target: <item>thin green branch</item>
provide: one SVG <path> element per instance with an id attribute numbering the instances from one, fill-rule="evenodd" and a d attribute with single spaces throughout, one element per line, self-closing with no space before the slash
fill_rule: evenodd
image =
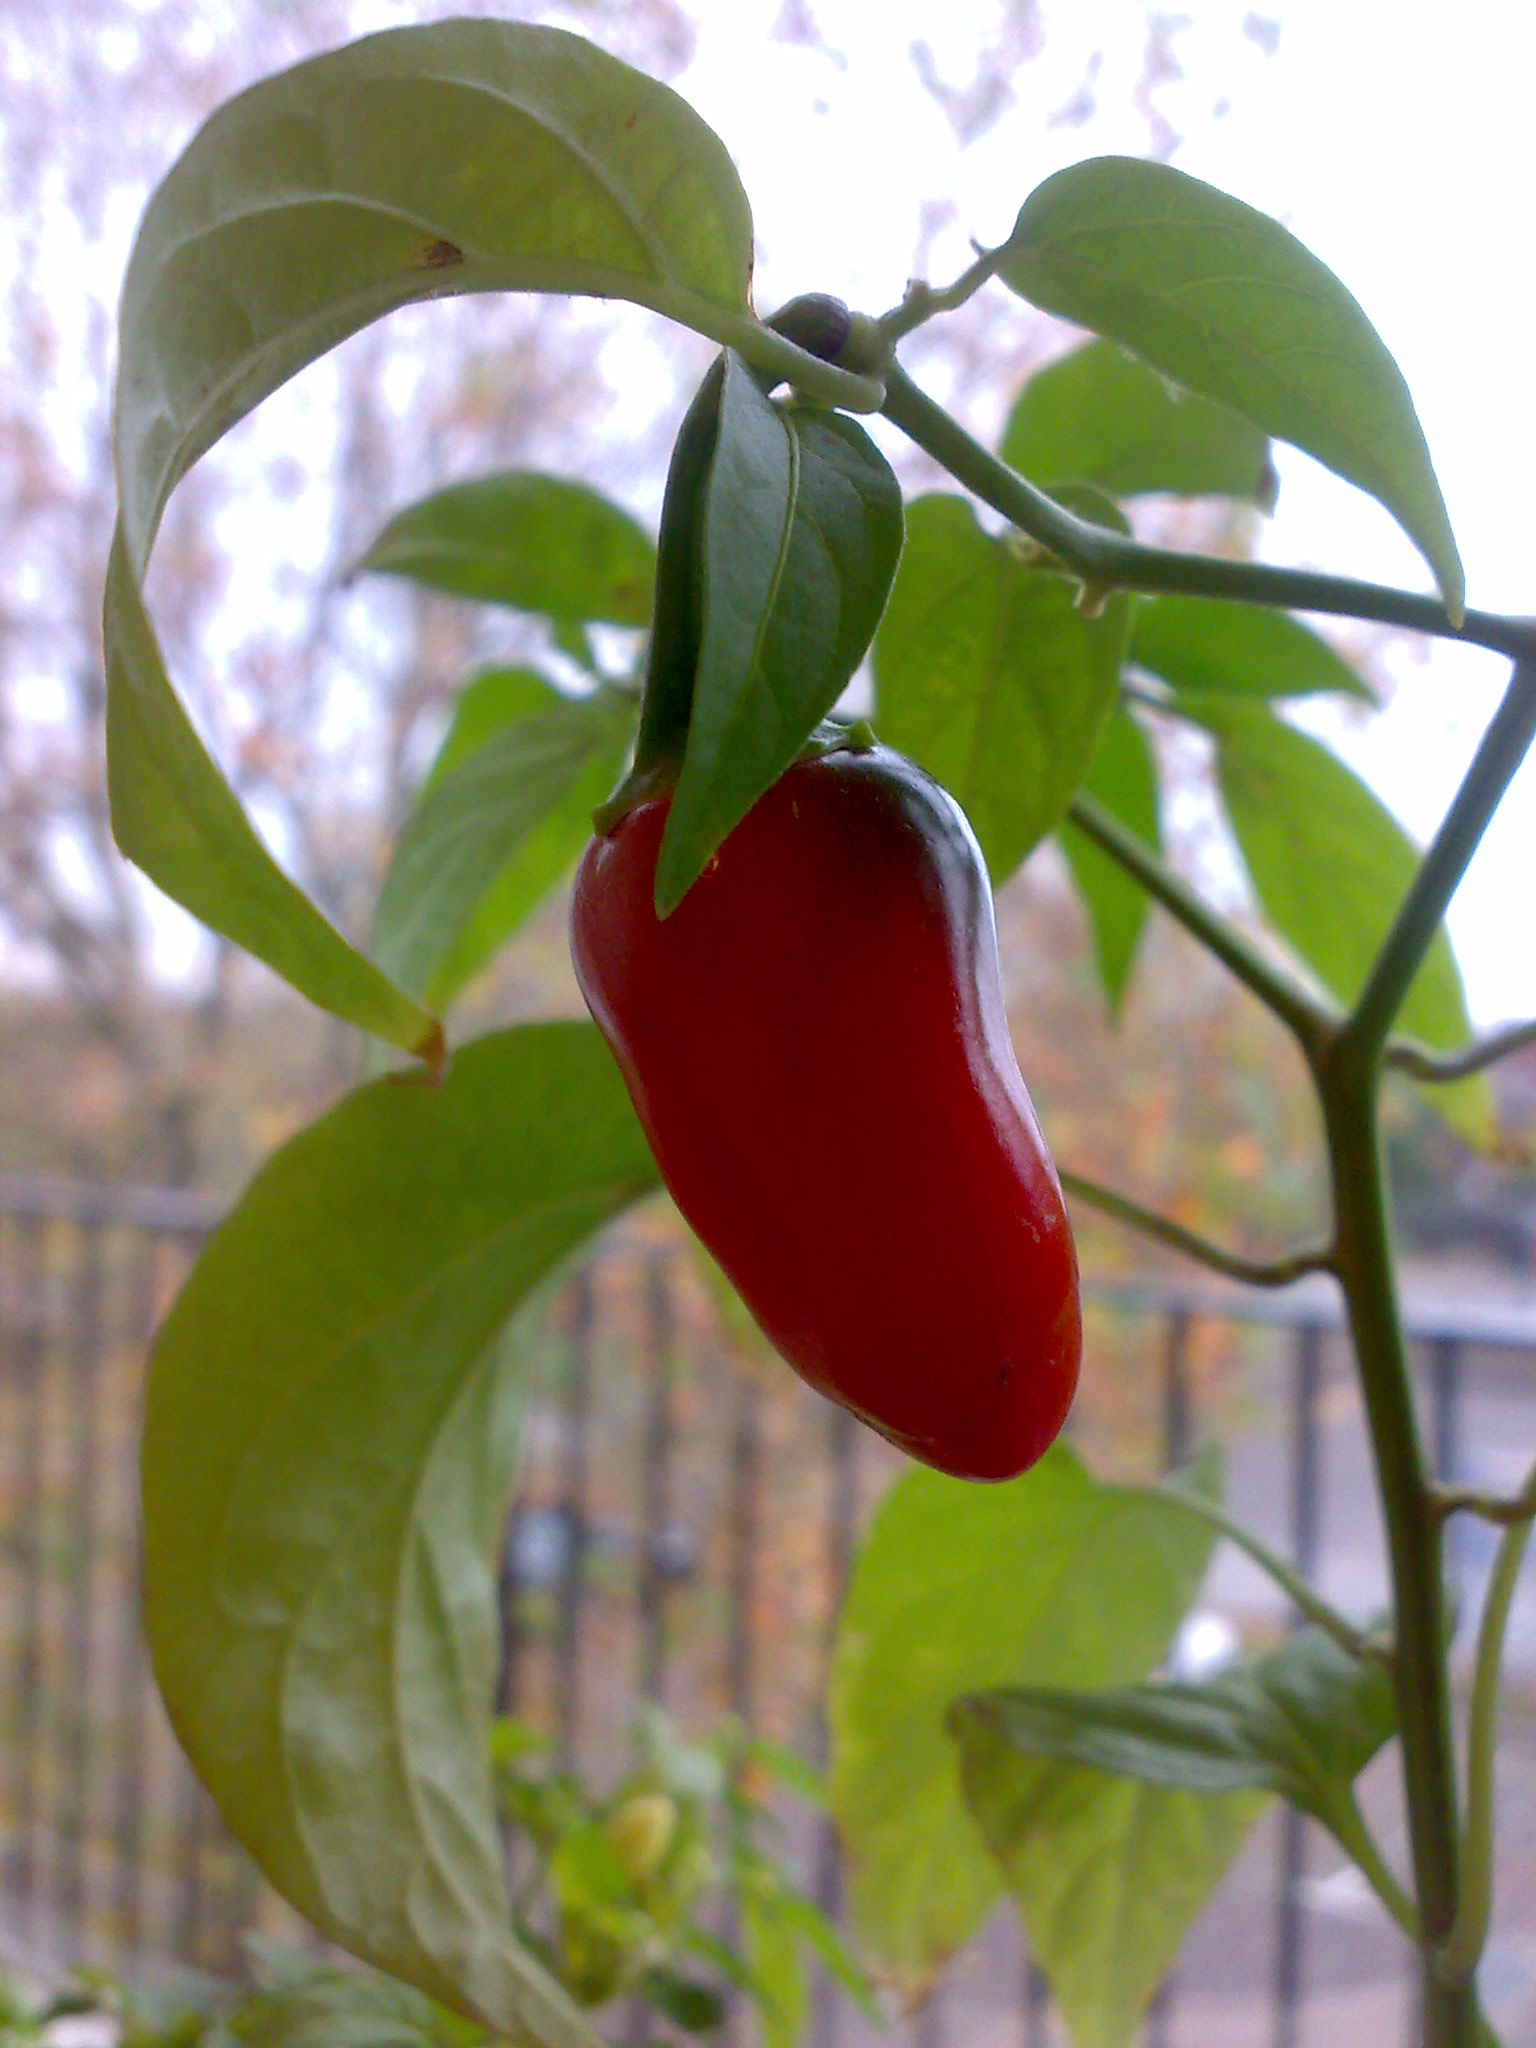
<path id="1" fill-rule="evenodd" d="M 1454 1082 L 1471 1076 L 1536 1043 L 1536 1019 L 1505 1027 L 1453 1054 L 1439 1054 L 1409 1038 L 1390 1039 L 1384 1053 L 1384 1064 L 1420 1081 L 1433 1084 Z"/>
<path id="2" fill-rule="evenodd" d="M 1434 1486 L 1430 1492 L 1430 1506 L 1437 1518 L 1443 1522 L 1456 1513 L 1469 1513 L 1496 1526 L 1505 1527 L 1516 1526 L 1536 1519 L 1536 1468 L 1533 1469 L 1521 1489 L 1513 1495 L 1501 1495 L 1467 1487 Z"/>
<path id="3" fill-rule="evenodd" d="M 1433 1960 L 1438 1975 L 1451 1984 L 1470 1981 L 1485 1947 L 1491 1917 L 1494 1837 L 1494 1792 L 1498 1703 L 1503 1649 L 1509 1615 L 1531 1529 L 1530 1516 L 1505 1531 L 1496 1559 L 1481 1619 L 1469 1721 L 1466 1825 L 1462 1845 L 1462 1878 L 1460 1902 L 1452 1932 Z"/>
<path id="4" fill-rule="evenodd" d="M 888 418 L 975 494 L 1051 552 L 1067 570 L 1095 592 L 1119 589 L 1152 593 L 1172 592 L 1373 621 L 1477 645 L 1516 659 L 1536 659 L 1536 620 L 1471 611 L 1457 624 L 1438 599 L 1350 578 L 1151 547 L 1072 515 L 983 447 L 892 362 L 887 371 L 883 410 Z"/>
<path id="5" fill-rule="evenodd" d="M 1458 885 L 1508 785 L 1524 759 L 1536 732 L 1536 654 L 1516 663 L 1506 692 L 1450 809 L 1424 857 L 1343 1035 L 1350 1054 L 1372 1056 L 1382 1047 Z"/>
<path id="6" fill-rule="evenodd" d="M 1080 795 L 1070 807 L 1069 817 L 1100 849 L 1134 878 L 1294 1032 L 1310 1056 L 1337 1022 L 1336 1014 L 1299 979 L 1264 956 L 1248 937 L 1205 903 L 1183 880 L 1167 869 L 1154 852 L 1095 801 Z"/>
<path id="7" fill-rule="evenodd" d="M 1294 1569 L 1216 1503 L 1173 1482 L 1165 1482 L 1151 1490 L 1175 1501 L 1239 1548 L 1281 1588 L 1302 1616 L 1330 1636 L 1347 1654 L 1363 1661 L 1390 1662 L 1390 1645 L 1384 1637 L 1362 1631 L 1324 1600 Z"/>
<path id="8" fill-rule="evenodd" d="M 1331 1270 L 1331 1255 L 1327 1247 L 1304 1250 L 1274 1261 L 1256 1261 L 1227 1251 L 1176 1222 L 1084 1176 L 1068 1170 L 1059 1170 L 1059 1180 L 1067 1193 L 1162 1244 L 1224 1276 L 1262 1289 L 1284 1288 L 1312 1274 Z"/>
<path id="9" fill-rule="evenodd" d="M 949 287 L 937 289 L 920 280 L 912 280 L 900 304 L 878 317 L 876 324 L 888 346 L 937 315 L 955 310 L 969 300 L 1000 268 L 1007 252 L 1007 244 L 989 250 L 977 247 L 976 261 Z"/>
<path id="10" fill-rule="evenodd" d="M 1331 1827 L 1336 1838 L 1366 1878 L 1387 1912 L 1410 1941 L 1417 1943 L 1420 1937 L 1420 1922 L 1416 1906 L 1390 1869 L 1366 1824 L 1352 1793 L 1346 1791 L 1337 1811 L 1331 1817 Z"/>

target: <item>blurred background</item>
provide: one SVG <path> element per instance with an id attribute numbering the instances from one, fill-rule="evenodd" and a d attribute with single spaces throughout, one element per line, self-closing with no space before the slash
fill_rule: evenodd
<path id="1" fill-rule="evenodd" d="M 599 0 L 559 7 L 347 0 L 73 0 L 65 10 L 0 0 L 0 1789 L 0 1962 L 43 1972 L 77 1961 L 237 1972 L 248 1927 L 282 1923 L 177 1759 L 146 1680 L 135 1627 L 133 1451 L 146 1338 L 199 1243 L 262 1157 L 364 1075 L 364 1046 L 151 892 L 112 849 L 103 779 L 100 581 L 114 504 L 108 431 L 116 297 L 142 205 L 195 127 L 225 97 L 272 70 L 370 29 L 472 11 L 559 22 L 678 87 L 731 147 L 755 207 L 758 307 L 816 288 L 878 312 L 916 275 L 947 281 L 1053 168 L 1107 150 L 1170 159 L 1280 216 L 1347 280 L 1402 362 L 1438 463 L 1477 604 L 1532 608 L 1523 481 L 1536 465 L 1520 268 L 1532 27 L 1492 1 L 1407 25 L 1358 0 L 1150 7 L 1139 0 L 886 0 Z M 509 300 L 412 308 L 306 371 L 200 465 L 172 502 L 149 584 L 171 666 L 213 748 L 280 857 L 346 932 L 363 940 L 390 847 L 469 670 L 510 659 L 571 673 L 539 624 L 349 573 L 389 512 L 445 482 L 511 466 L 586 478 L 654 526 L 671 435 L 711 351 L 635 308 Z M 565 1734 L 585 1769 L 611 1771 L 634 1702 L 649 1693 L 695 1731 L 734 1710 L 815 1760 L 827 1638 L 853 1538 L 897 1461 L 802 1390 L 719 1300 L 672 1212 L 656 1203 L 621 1228 L 546 1315 L 526 1477 L 506 1546 L 504 1703 Z M 1154 920 L 1119 1027 L 1108 1023 L 1065 866 L 1047 845 L 999 899 L 1008 1005 L 1020 1061 L 1057 1158 L 1225 1240 L 1262 1252 L 1316 1229 L 1324 1187 L 1308 1090 L 1286 1040 L 1182 936 Z M 1362 1615 L 1385 1591 L 1362 1417 L 1326 1295 L 1244 1304 L 1086 1215 L 1080 1241 L 1093 1304 L 1078 1439 L 1099 1470 L 1146 1475 L 1217 1439 L 1243 1515 Z M 1508 1159 L 1475 1157 L 1408 1092 L 1391 1099 L 1391 1145 L 1428 1433 L 1445 1473 L 1500 1486 L 1524 1476 L 1536 1435 L 1536 1055 L 1497 1075 Z M 1248 1845 L 1148 2024 L 1165 2044 L 1404 2038 L 1406 1958 L 1321 1840 L 1276 1822 Z M 1302 712 L 1417 833 L 1431 831 L 1493 704 L 1498 663 L 1362 627 L 1339 635 L 1380 708 Z M 1416 584 L 1421 571 L 1384 513 L 1285 449 L 1277 515 L 1149 504 L 1148 533 Z M 1528 1584 L 1517 1607 L 1501 1796 L 1500 1916 L 1486 1979 L 1506 2048 L 1536 2043 L 1536 1603 Z M 1476 1022 L 1536 1012 L 1536 779 L 1528 766 L 1451 913 Z M 908 366 L 986 438 L 1028 374 L 1073 339 L 998 287 L 909 345 Z M 1054 2038 L 1015 1928 L 1000 1922 L 909 2027 L 924 2041 Z M 559 892 L 464 998 L 456 1035 L 519 1017 L 578 1013 Z M 1200 743 L 1161 731 L 1169 843 L 1207 890 L 1241 912 L 1243 874 L 1213 819 Z M 1222 1552 L 1181 1652 L 1197 1670 L 1285 1628 L 1267 1584 Z M 822 1827 L 795 1837 L 808 1883 L 836 1909 L 836 1856 Z M 1391 1759 L 1368 1777 L 1367 1802 L 1390 1849 L 1401 1847 Z M 1459 1529 L 1451 1567 L 1475 1600 L 1492 1546 Z M 825 2042 L 864 2025 L 823 1995 L 811 2023 Z M 885 435 L 906 483 L 935 479 Z"/>

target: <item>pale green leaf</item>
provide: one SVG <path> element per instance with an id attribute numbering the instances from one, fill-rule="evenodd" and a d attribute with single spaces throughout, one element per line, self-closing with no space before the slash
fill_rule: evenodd
<path id="1" fill-rule="evenodd" d="M 1075 585 L 1022 560 L 1009 539 L 987 534 L 964 499 L 936 493 L 908 507 L 906 544 L 890 601 L 875 641 L 876 712 L 882 739 L 920 764 L 957 798 L 977 835 L 995 887 L 1001 884 L 1040 840 L 1060 823 L 1091 762 L 1115 699 L 1129 621 L 1129 599 L 1113 598 L 1100 618 L 1086 618 L 1074 606 Z"/>
<path id="2" fill-rule="evenodd" d="M 157 1677 L 175 1730 L 229 1825 L 277 1888 L 332 1940 L 500 2032 L 567 2048 L 590 2039 L 566 1998 L 514 1941 L 505 1904 L 487 1750 L 498 1627 L 494 1559 L 510 1484 L 522 1350 L 497 1335 L 544 1277 L 611 1216 L 654 1185 L 655 1170 L 615 1067 L 591 1026 L 549 1025 L 507 1030 L 463 1048 L 438 1088 L 382 1080 L 358 1092 L 274 1155 L 203 1252 L 157 1342 L 149 1374 L 143 1457 L 146 1624 Z"/>
<path id="3" fill-rule="evenodd" d="M 1207 691 L 1269 699 L 1331 693 L 1372 703 L 1371 694 L 1352 667 L 1323 639 L 1295 618 L 1269 609 L 1181 595 L 1146 598 L 1138 605 L 1130 652 L 1130 659 L 1180 691 Z"/>
<path id="4" fill-rule="evenodd" d="M 991 1847 L 1024 1921 L 1031 1953 L 1048 1979 L 1075 2048 L 1127 2048 L 1189 1929 L 1216 1889 L 1267 1798 L 1249 1791 L 1215 1796 L 1114 1777 L 1069 1763 L 1042 1761 L 1020 1753 L 991 1729 L 966 1730 L 964 1777 L 972 1816 Z"/>
<path id="5" fill-rule="evenodd" d="M 1021 208 L 1001 274 L 1029 302 L 1130 349 L 1149 367 L 1191 392 L 1234 409 L 1267 434 L 1292 443 L 1377 498 L 1396 517 L 1427 558 L 1451 613 L 1459 618 L 1464 599 L 1463 573 L 1429 452 L 1402 373 L 1357 302 L 1333 273 L 1277 222 L 1225 193 L 1166 164 L 1105 156 L 1074 165 L 1044 181 Z"/>
<path id="6" fill-rule="evenodd" d="M 1059 828 L 1060 841 L 1088 914 L 1100 978 L 1111 1017 L 1118 1018 L 1136 954 L 1149 914 L 1149 899 L 1140 885 L 1069 820 Z M 1105 727 L 1082 788 L 1119 822 L 1155 851 L 1161 848 L 1158 790 L 1150 744 L 1123 705 L 1116 707 Z"/>
<path id="7" fill-rule="evenodd" d="M 1331 993 L 1346 1006 L 1357 997 L 1417 869 L 1419 854 L 1410 837 L 1375 795 L 1326 748 L 1261 706 L 1203 693 L 1180 696 L 1179 708 L 1215 734 L 1219 788 L 1256 893 L 1268 920 Z M 1435 1050 L 1450 1051 L 1464 1045 L 1471 1032 L 1463 985 L 1444 927 L 1436 935 L 1399 1015 L 1399 1028 Z M 1475 1144 L 1491 1143 L 1496 1125 L 1486 1075 L 1427 1091 L 1425 1098 Z"/>
<path id="8" fill-rule="evenodd" d="M 1215 495 L 1250 502 L 1272 511 L 1278 485 L 1265 434 L 1237 413 L 1203 398 L 1171 388 L 1169 382 L 1110 342 L 1093 340 L 1035 373 L 1022 389 L 1005 426 L 1001 450 L 1005 461 L 1033 480 L 1080 478 L 1120 497 L 1154 493 L 1186 496 Z"/>
<path id="9" fill-rule="evenodd" d="M 388 522 L 356 570 L 405 577 L 447 594 L 540 615 L 565 624 L 593 621 L 637 627 L 650 623 L 656 553 L 648 534 L 624 511 L 592 488 L 566 479 L 527 472 L 505 472 L 450 486 L 405 508 Z"/>
<path id="10" fill-rule="evenodd" d="M 579 38 L 555 29 L 481 18 L 391 29 L 267 79 L 217 110 L 151 197 L 132 252 L 123 293 L 114 443 L 121 513 L 107 589 L 108 741 L 114 830 L 124 853 L 195 915 L 275 968 L 315 1002 L 410 1050 L 431 1044 L 433 1024 L 311 909 L 261 846 L 171 688 L 139 592 L 164 505 L 188 467 L 261 399 L 350 334 L 399 306 L 448 293 L 517 289 L 582 292 L 633 299 L 725 339 L 750 337 L 751 215 L 725 148 L 678 96 Z"/>
<path id="11" fill-rule="evenodd" d="M 1016 1681 L 1092 1685 L 1139 1680 L 1160 1661 L 1203 1576 L 1214 1539 L 1208 1527 L 1163 1495 L 1095 1483 L 1073 1452 L 1058 1444 L 1023 1478 L 995 1486 L 978 1486 L 913 1469 L 887 1494 L 860 1547 L 841 1618 L 828 1701 L 832 1735 L 831 1800 L 847 1852 L 854 1922 L 867 1951 L 908 1994 L 921 1990 L 945 1958 L 969 1940 L 998 1894 L 999 1873 L 961 1799 L 957 1750 L 945 1727 L 951 1703 L 960 1694 Z"/>
<path id="12" fill-rule="evenodd" d="M 591 834 L 591 811 L 613 785 L 633 735 L 635 698 L 612 688 L 570 699 L 541 681 L 531 699 L 526 674 L 493 672 L 472 685 L 473 700 L 444 743 L 449 765 L 435 768 L 398 841 L 379 899 L 373 936 L 378 959 L 402 985 L 442 1005 L 514 930 L 570 865 Z M 503 717 L 490 728 L 492 689 L 497 685 Z M 476 745 L 466 746 L 469 731 L 479 734 Z"/>

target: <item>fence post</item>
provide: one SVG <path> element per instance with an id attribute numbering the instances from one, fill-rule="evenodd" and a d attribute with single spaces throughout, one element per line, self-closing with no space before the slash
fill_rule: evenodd
<path id="1" fill-rule="evenodd" d="M 1172 1471 L 1187 1461 L 1192 1446 L 1192 1422 L 1188 1370 L 1188 1356 L 1191 1319 L 1189 1311 L 1179 1306 L 1169 1313 L 1163 1358 L 1162 1411 L 1162 1461 L 1165 1471 Z M 1148 2048 L 1168 2048 L 1173 2018 L 1176 1970 L 1171 1966 L 1149 2003 L 1146 2033 Z"/>
<path id="2" fill-rule="evenodd" d="M 587 1479 L 592 1373 L 592 1349 L 595 1319 L 594 1281 L 588 1265 L 573 1280 L 565 1443 L 563 1449 L 561 1501 L 565 1543 L 559 1594 L 555 1700 L 558 1741 L 563 1762 L 572 1765 L 578 1753 L 580 1701 L 580 1625 L 585 1586 L 588 1529 Z"/>
<path id="3" fill-rule="evenodd" d="M 1316 1571 L 1319 1527 L 1319 1468 L 1318 1407 L 1321 1373 L 1321 1332 L 1315 1324 L 1304 1324 L 1297 1330 L 1293 1380 L 1292 1417 L 1292 1557 L 1299 1574 L 1310 1580 Z M 1294 1808 L 1284 1805 L 1281 1818 L 1281 1846 L 1275 1982 L 1275 2048 L 1296 2048 L 1304 1957 L 1300 1894 L 1305 1848 L 1304 1822 Z"/>
<path id="4" fill-rule="evenodd" d="M 667 1652 L 667 1580 L 661 1555 L 671 1510 L 672 1377 L 674 1338 L 669 1259 L 657 1253 L 646 1262 L 644 1304 L 646 1401 L 641 1463 L 641 1529 L 637 1594 L 641 1634 L 639 1688 L 643 1700 L 664 1704 Z"/>

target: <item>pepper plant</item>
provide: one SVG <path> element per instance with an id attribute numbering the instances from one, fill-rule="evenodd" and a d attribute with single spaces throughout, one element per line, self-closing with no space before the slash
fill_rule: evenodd
<path id="1" fill-rule="evenodd" d="M 1501 1643 L 1536 1490 L 1499 1498 L 1436 1486 L 1425 1466 L 1399 1312 L 1378 1110 L 1384 1073 L 1409 1075 L 1475 1140 L 1491 1134 L 1486 1067 L 1536 1031 L 1473 1041 L 1442 915 L 1536 729 L 1536 622 L 1470 610 L 1442 497 L 1403 377 L 1346 287 L 1274 221 L 1164 164 L 1079 162 L 1026 196 L 1011 235 L 947 287 L 919 283 L 878 316 L 814 294 L 762 320 L 751 303 L 752 217 L 725 147 L 675 94 L 565 32 L 480 19 L 389 31 L 271 78 L 218 110 L 161 184 L 142 223 L 124 288 L 115 448 L 122 507 L 105 585 L 109 782 L 119 844 L 167 893 L 326 1009 L 419 1063 L 360 1089 L 274 1155 L 207 1247 L 159 1337 L 150 1369 L 143 1462 L 147 1623 L 156 1672 L 178 1734 L 225 1816 L 274 1884 L 331 1939 L 495 2034 L 576 2048 L 588 2023 L 516 1929 L 503 1889 L 489 1746 L 495 1546 L 517 1455 L 521 1312 L 658 1174 L 614 1062 L 591 1026 L 532 1024 L 448 1046 L 444 1009 L 581 851 L 595 804 L 605 833 L 641 801 L 670 799 L 654 909 L 679 916 L 740 823 L 797 762 L 870 743 L 827 719 L 872 642 L 876 731 L 959 799 L 998 884 L 1056 832 L 1090 915 L 1107 997 L 1118 1003 L 1150 905 L 1206 946 L 1295 1039 L 1322 1110 L 1333 1210 L 1316 1243 L 1263 1263 L 1233 1254 L 1068 1171 L 1067 1191 L 1225 1274 L 1264 1288 L 1325 1274 L 1341 1292 L 1371 1431 L 1393 1590 L 1386 1621 L 1341 1615 L 1222 1510 L 1214 1464 L 1151 1489 L 1100 1484 L 1061 1446 L 993 1487 L 913 1467 L 867 1531 L 848 1593 L 829 1700 L 833 1788 L 858 1935 L 889 1981 L 919 1993 L 1007 1888 L 1080 2045 L 1122 2043 L 1248 1826 L 1277 1795 L 1326 1825 L 1418 1953 L 1430 2048 L 1488 2040 L 1476 1985 L 1491 1912 L 1494 1750 Z M 660 552 L 622 509 L 555 478 L 495 474 L 409 507 L 381 536 L 366 566 L 538 614 L 592 672 L 584 693 L 505 671 L 471 681 L 385 881 L 369 953 L 346 941 L 273 861 L 187 718 L 161 657 L 141 588 L 167 497 L 203 451 L 301 366 L 392 308 L 446 294 L 514 289 L 625 299 L 709 337 L 724 351 L 674 457 Z M 1284 698 L 1365 688 L 1298 614 L 1368 620 L 1486 648 L 1510 660 L 1509 687 L 1441 827 L 1421 852 L 1344 766 L 1276 710 Z M 1437 595 L 1142 544 L 1118 503 L 1148 491 L 1269 503 L 1271 436 L 1300 447 L 1383 503 L 1423 552 Z M 995 284 L 1096 337 L 1027 384 L 997 449 L 981 444 L 901 367 L 903 339 Z M 1218 791 L 1269 933 L 1233 923 L 1163 860 L 1147 719 L 1183 720 L 1213 737 Z M 1281 1647 L 1196 1687 L 1156 1676 L 1219 1536 L 1237 1542 L 1281 1583 L 1303 1620 Z M 1482 1615 L 1464 1753 L 1453 1740 L 1441 1540 L 1450 1515 L 1480 1515 L 1503 1533 Z M 1387 1743 L 1400 1753 L 1409 1854 L 1395 1869 L 1362 1820 L 1353 1781 Z M 956 486 L 906 503 L 860 421 L 876 412 L 941 465 Z M 652 626 L 644 683 L 597 669 L 589 625 Z M 794 1116 L 833 1115 L 854 1069 Z"/>

